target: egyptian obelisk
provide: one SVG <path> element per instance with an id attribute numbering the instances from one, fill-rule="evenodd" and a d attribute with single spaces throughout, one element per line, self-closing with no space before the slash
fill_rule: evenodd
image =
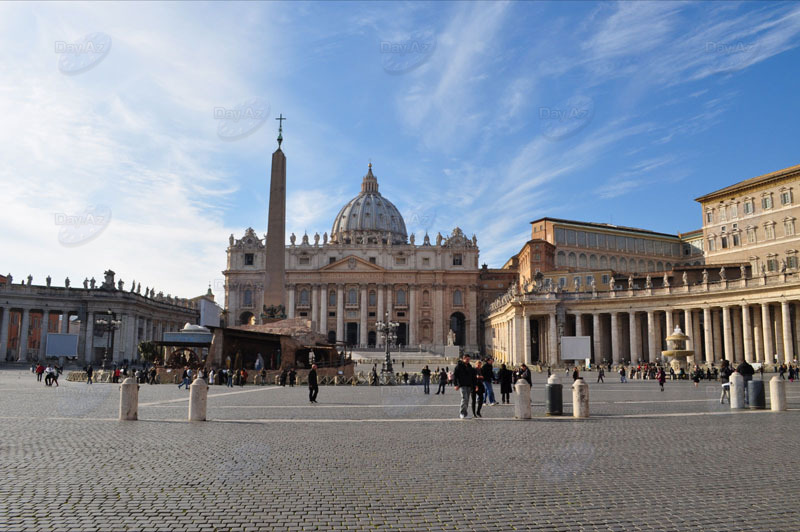
<path id="1" fill-rule="evenodd" d="M 286 119 L 281 116 L 275 120 L 279 120 L 278 148 L 272 155 L 272 160 L 266 244 L 266 255 L 264 291 L 264 303 L 265 307 L 282 305 L 286 308 L 285 275 L 285 228 L 286 206 L 286 158 L 281 149 L 282 137 L 282 121 Z"/>

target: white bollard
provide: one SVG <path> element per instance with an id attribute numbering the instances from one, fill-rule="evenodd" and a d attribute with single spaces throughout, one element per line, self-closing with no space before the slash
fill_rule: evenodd
<path id="1" fill-rule="evenodd" d="M 770 381 L 770 393 L 771 411 L 782 411 L 786 410 L 786 400 L 785 381 L 776 376 L 774 376 Z"/>
<path id="2" fill-rule="evenodd" d="M 736 371 L 730 375 L 730 405 L 731 409 L 745 409 L 745 401 L 744 380 L 742 375 L 737 371 Z"/>
<path id="3" fill-rule="evenodd" d="M 515 419 L 531 419 L 531 387 L 525 379 L 519 379 L 515 386 Z"/>
<path id="4" fill-rule="evenodd" d="M 573 382 L 573 417 L 578 418 L 589 418 L 589 387 L 582 377 Z"/>
<path id="5" fill-rule="evenodd" d="M 198 378 L 191 384 L 190 389 L 189 414 L 189 421 L 206 421 L 207 399 L 208 387 L 204 379 Z"/>
<path id="6" fill-rule="evenodd" d="M 127 377 L 120 386 L 120 397 L 119 420 L 138 420 L 138 394 L 139 386 L 133 378 Z"/>

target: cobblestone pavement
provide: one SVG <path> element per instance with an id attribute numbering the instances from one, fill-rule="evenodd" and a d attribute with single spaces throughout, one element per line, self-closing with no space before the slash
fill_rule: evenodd
<path id="1" fill-rule="evenodd" d="M 482 419 L 458 420 L 458 394 L 450 387 L 445 396 L 423 395 L 421 387 L 322 387 L 317 406 L 308 404 L 306 388 L 211 387 L 207 423 L 187 423 L 188 393 L 171 385 L 141 386 L 138 422 L 117 422 L 118 385 L 61 382 L 59 388 L 45 387 L 26 371 L 0 370 L 0 479 L 0 530 L 318 530 L 375 529 L 424 530 L 800 530 L 798 469 L 800 408 L 800 383 L 788 384 L 789 412 L 737 411 L 719 403 L 719 385 L 668 381 L 663 393 L 653 381 L 595 383 L 590 380 L 592 418 L 544 417 L 543 375 L 535 376 L 533 421 L 515 421 L 510 406 L 484 407 Z M 564 387 L 565 410 L 570 413 L 571 389 Z"/>

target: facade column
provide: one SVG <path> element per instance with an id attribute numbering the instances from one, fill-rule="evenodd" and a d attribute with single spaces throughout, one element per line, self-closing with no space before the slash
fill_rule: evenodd
<path id="1" fill-rule="evenodd" d="M 295 317 L 295 285 L 291 284 L 288 287 L 288 302 L 287 317 L 291 319 Z M 316 323 L 316 317 L 317 305 L 314 297 L 311 302 L 312 308 L 312 314 L 311 319 L 313 328 L 313 323 Z M 316 287 L 314 287 L 314 296 L 316 296 Z"/>
<path id="2" fill-rule="evenodd" d="M 576 313 L 575 316 L 575 324 L 576 322 L 575 331 L 575 336 L 583 336 L 582 315 L 581 313 Z"/>
<path id="3" fill-rule="evenodd" d="M 470 325 L 467 330 L 466 341 L 469 346 L 476 349 L 478 348 L 478 343 L 477 332 L 480 321 L 478 315 L 478 301 L 477 303 L 478 295 L 476 288 L 466 288 L 466 294 L 469 314 L 468 321 Z"/>
<path id="4" fill-rule="evenodd" d="M 763 345 L 764 337 L 762 325 L 762 317 L 760 313 L 758 304 L 755 304 L 753 314 L 753 336 L 755 352 L 755 361 L 759 363 L 764 363 L 764 347 Z"/>
<path id="5" fill-rule="evenodd" d="M 722 306 L 723 342 L 724 359 L 732 363 L 734 362 L 734 354 L 732 332 L 730 316 L 730 307 L 726 306 Z"/>
<path id="6" fill-rule="evenodd" d="M 655 363 L 657 358 L 655 331 L 655 318 L 653 309 L 646 312 L 647 314 L 648 345 L 649 361 L 651 363 Z"/>
<path id="7" fill-rule="evenodd" d="M 621 358 L 620 341 L 620 331 L 618 317 L 618 312 L 612 311 L 610 315 L 611 321 L 611 361 L 615 364 L 619 364 Z M 599 359 L 596 363 L 600 363 Z M 602 362 L 606 362 L 604 359 Z"/>
<path id="8" fill-rule="evenodd" d="M 696 339 L 693 343 L 695 351 L 695 363 L 702 364 L 705 357 L 705 347 L 701 339 L 700 312 L 692 311 L 693 330 L 696 336 Z"/>
<path id="9" fill-rule="evenodd" d="M 556 314 L 551 312 L 548 317 L 549 321 L 548 326 L 548 360 L 550 365 L 553 366 L 557 365 L 558 361 L 558 342 L 557 333 Z"/>
<path id="10" fill-rule="evenodd" d="M 596 363 L 602 359 L 601 351 L 602 349 L 601 345 L 600 324 L 600 313 L 595 311 L 592 315 L 592 323 L 593 327 L 592 336 L 592 340 L 594 352 L 594 362 Z"/>
<path id="11" fill-rule="evenodd" d="M 336 302 L 337 306 L 336 315 L 336 340 L 339 342 L 344 342 L 344 288 L 342 284 L 337 284 L 337 295 Z"/>
<path id="12" fill-rule="evenodd" d="M 524 332 L 523 336 L 524 354 L 524 358 L 523 362 L 526 364 L 530 364 L 532 362 L 531 357 L 532 357 L 531 350 L 531 337 L 530 318 L 527 314 L 527 309 L 523 308 L 523 328 Z"/>
<path id="13" fill-rule="evenodd" d="M 359 328 L 359 342 L 362 347 L 366 347 L 367 343 L 367 327 L 368 305 L 368 288 L 366 284 L 361 285 L 360 319 Z"/>
<path id="14" fill-rule="evenodd" d="M 636 312 L 631 310 L 629 313 L 629 338 L 630 358 L 629 363 L 632 364 L 636 363 L 641 357 L 641 344 L 638 340 L 638 332 L 636 316 Z"/>
<path id="15" fill-rule="evenodd" d="M 784 353 L 784 363 L 788 365 L 794 363 L 794 357 L 793 342 L 791 324 L 791 318 L 789 304 L 787 301 L 781 301 L 783 333 Z"/>
<path id="16" fill-rule="evenodd" d="M 87 311 L 85 322 L 83 325 L 85 336 L 84 359 L 84 363 L 88 365 L 93 363 L 94 353 L 93 343 L 94 333 L 93 329 L 94 327 L 94 313 L 91 311 Z"/>
<path id="17" fill-rule="evenodd" d="M 742 323 L 741 314 L 737 311 L 736 307 L 732 307 L 728 310 L 732 313 L 731 317 L 733 336 L 733 359 L 736 365 L 737 364 L 741 363 L 743 359 L 743 344 Z"/>
<path id="18" fill-rule="evenodd" d="M 749 304 L 743 304 L 741 308 L 742 310 L 742 317 L 743 337 L 744 343 L 743 348 L 745 361 L 749 363 L 754 362 L 753 355 L 753 333 L 751 324 L 750 309 Z"/>
<path id="19" fill-rule="evenodd" d="M 712 324 L 711 309 L 707 307 L 703 309 L 704 325 L 704 335 L 705 339 L 704 344 L 704 356 L 706 364 L 710 365 L 713 364 L 713 347 Z"/>
<path id="20" fill-rule="evenodd" d="M 690 339 L 686 342 L 686 346 L 687 350 L 695 350 L 695 339 L 693 323 L 693 314 L 691 309 L 684 309 L 684 332 Z"/>
<path id="21" fill-rule="evenodd" d="M 414 285 L 410 285 L 408 289 L 409 293 L 409 332 L 407 341 L 409 346 L 417 345 L 417 317 L 416 312 L 417 302 L 416 298 L 417 290 Z"/>
<path id="22" fill-rule="evenodd" d="M 381 284 L 376 285 L 377 298 L 377 302 L 376 321 L 385 322 L 384 305 L 384 286 L 385 285 Z M 376 346 L 380 347 L 383 346 L 383 339 L 382 335 L 378 334 L 376 336 Z"/>
<path id="23" fill-rule="evenodd" d="M 446 342 L 443 342 L 444 335 L 443 326 L 443 288 L 439 283 L 434 286 L 434 299 L 433 316 L 434 320 L 433 331 L 433 345 L 442 345 Z"/>
<path id="24" fill-rule="evenodd" d="M 319 333 L 327 336 L 328 300 L 328 286 L 325 284 L 321 284 L 319 290 L 319 322 L 318 326 Z"/>
<path id="25" fill-rule="evenodd" d="M 69 311 L 62 311 L 62 318 L 61 322 L 60 329 L 61 334 L 66 334 L 68 333 L 69 321 Z"/>
<path id="26" fill-rule="evenodd" d="M 519 337 L 522 333 L 522 329 L 521 316 L 515 315 L 510 322 L 511 327 L 510 350 L 512 354 L 512 359 L 514 364 L 518 364 L 522 363 L 522 359 L 521 346 L 519 341 Z"/>
<path id="27" fill-rule="evenodd" d="M 774 355 L 775 353 L 772 334 L 773 334 L 773 329 L 770 310 L 769 303 L 761 303 L 762 319 L 762 325 L 764 349 L 764 358 L 766 363 L 772 364 L 775 360 Z"/>
<path id="28" fill-rule="evenodd" d="M 8 331 L 10 323 L 9 317 L 12 310 L 8 307 L 3 307 L 0 316 L 0 360 L 5 361 L 7 356 Z"/>
<path id="29" fill-rule="evenodd" d="M 388 321 L 393 321 L 393 284 L 386 284 L 386 298 L 385 302 L 386 306 L 386 311 L 388 314 Z"/>
<path id="30" fill-rule="evenodd" d="M 19 361 L 27 361 L 28 359 L 27 355 L 28 343 L 28 334 L 30 314 L 30 308 L 24 308 L 23 311 L 19 336 Z"/>

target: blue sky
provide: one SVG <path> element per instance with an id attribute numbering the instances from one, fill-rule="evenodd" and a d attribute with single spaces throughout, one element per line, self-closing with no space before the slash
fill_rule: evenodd
<path id="1" fill-rule="evenodd" d="M 0 157 L 0 221 L 1 271 L 40 282 L 49 273 L 59 287 L 68 275 L 74 284 L 112 267 L 121 278 L 186 298 L 203 293 L 210 281 L 219 297 L 228 234 L 240 236 L 248 226 L 265 233 L 270 153 L 275 149 L 276 116 L 283 112 L 288 174 L 287 235 L 328 231 L 340 206 L 357 193 L 370 158 L 383 193 L 400 208 L 410 232 L 448 233 L 456 226 L 477 235 L 482 261 L 498 267 L 529 238 L 529 221 L 544 216 L 628 225 L 666 232 L 690 231 L 702 225 L 695 197 L 738 181 L 799 163 L 800 5 L 795 3 L 547 2 L 503 3 L 272 3 L 190 4 L 0 3 Z"/>

